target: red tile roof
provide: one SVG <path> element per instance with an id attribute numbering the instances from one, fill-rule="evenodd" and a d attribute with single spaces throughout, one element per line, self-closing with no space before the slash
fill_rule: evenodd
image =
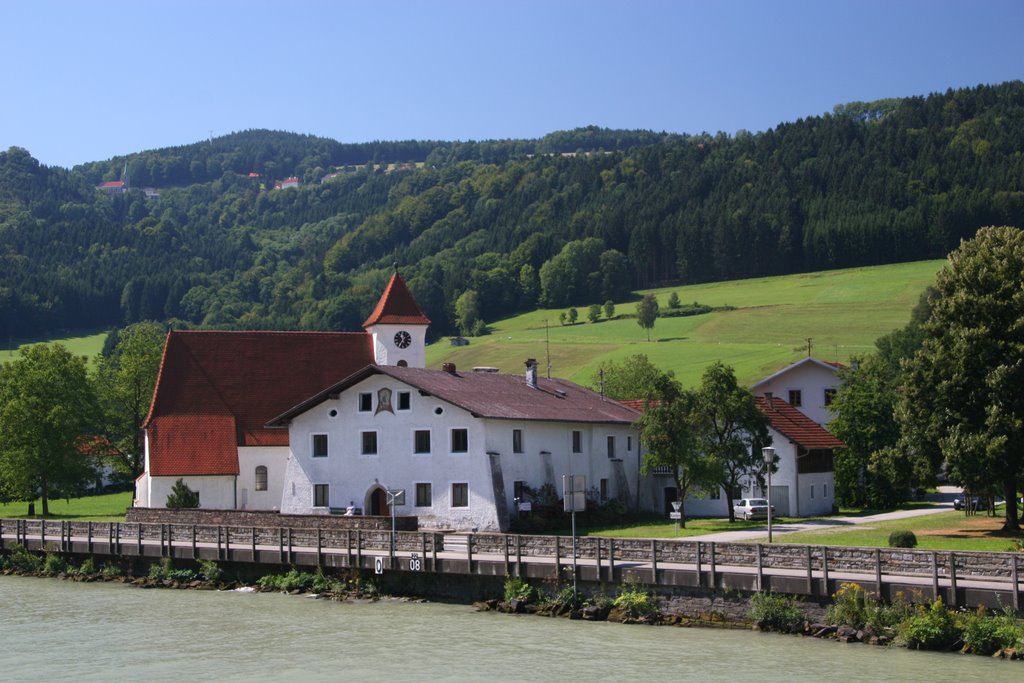
<path id="1" fill-rule="evenodd" d="M 154 476 L 225 475 L 237 475 L 239 471 L 237 453 L 235 421 L 232 415 L 187 415 L 165 415 L 157 417 L 150 422 L 147 428 L 150 452 L 149 475 Z"/>
<path id="2" fill-rule="evenodd" d="M 125 182 L 118 180 L 120 181 L 106 181 L 100 184 L 99 187 L 104 189 L 109 188 L 123 188 Z"/>
<path id="3" fill-rule="evenodd" d="M 603 398 L 597 393 L 566 380 L 538 378 L 536 389 L 528 385 L 524 375 L 473 372 L 451 373 L 444 370 L 371 365 L 335 385 L 299 404 L 272 422 L 283 427 L 291 419 L 323 401 L 353 386 L 372 374 L 384 374 L 465 410 L 477 417 L 499 419 L 596 423 L 632 423 L 640 417 L 639 412 L 615 400 Z"/>
<path id="4" fill-rule="evenodd" d="M 306 398 L 373 361 L 371 336 L 364 333 L 173 331 L 168 334 L 151 408 L 144 425 L 149 430 L 151 474 L 209 474 L 238 472 L 236 446 L 287 446 L 287 431 L 264 428 L 267 421 Z"/>
<path id="5" fill-rule="evenodd" d="M 416 324 L 429 325 L 431 321 L 425 316 L 414 300 L 406 284 L 397 271 L 391 276 L 391 278 L 375 309 L 363 324 L 364 328 L 376 324 Z"/>
<path id="6" fill-rule="evenodd" d="M 785 401 L 774 396 L 769 403 L 764 396 L 759 396 L 754 399 L 762 413 L 769 419 L 771 427 L 799 445 L 809 449 L 821 449 L 844 448 L 846 444 Z"/>

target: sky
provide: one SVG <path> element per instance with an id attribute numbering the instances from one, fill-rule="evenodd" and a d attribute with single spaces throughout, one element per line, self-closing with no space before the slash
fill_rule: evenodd
<path id="1" fill-rule="evenodd" d="M 1 0 L 0 150 L 19 145 L 45 165 L 66 167 L 160 147 L 181 145 L 246 129 L 263 128 L 329 137 L 344 142 L 414 139 L 470 140 L 528 138 L 587 125 L 684 133 L 762 131 L 786 122 L 829 112 L 838 103 L 920 95 L 1024 78 L 1024 0 L 514 0 L 103 0 Z"/>

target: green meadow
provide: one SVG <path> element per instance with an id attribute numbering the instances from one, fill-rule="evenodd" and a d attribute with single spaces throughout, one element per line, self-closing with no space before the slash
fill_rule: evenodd
<path id="1" fill-rule="evenodd" d="M 578 301 L 579 321 L 574 325 L 560 325 L 558 315 L 568 309 L 541 310 L 490 323 L 491 334 L 471 339 L 467 347 L 452 347 L 446 337 L 427 349 L 427 365 L 435 368 L 443 362 L 455 362 L 458 367 L 493 366 L 504 372 L 519 372 L 527 358 L 536 358 L 543 366 L 550 357 L 551 375 L 589 385 L 599 364 L 642 353 L 663 369 L 672 370 L 685 385 L 695 385 L 706 366 L 719 360 L 733 366 L 740 382 L 751 383 L 806 355 L 806 339 L 810 337 L 812 355 L 823 360 L 846 362 L 871 351 L 877 338 L 905 325 L 920 296 L 946 261 L 929 261 L 647 290 L 656 294 L 663 312 L 673 291 L 684 305 L 694 302 L 722 309 L 696 316 L 658 319 L 651 333 L 651 342 L 634 317 L 587 322 L 587 305 L 600 302 Z M 635 313 L 635 301 L 616 302 L 616 316 Z"/>
<path id="2" fill-rule="evenodd" d="M 20 343 L 12 343 L 0 344 L 0 364 L 17 359 L 20 355 L 21 349 L 40 343 L 60 343 L 67 347 L 72 354 L 94 359 L 101 351 L 108 333 L 107 331 L 100 332 L 63 338 L 57 338 Z"/>

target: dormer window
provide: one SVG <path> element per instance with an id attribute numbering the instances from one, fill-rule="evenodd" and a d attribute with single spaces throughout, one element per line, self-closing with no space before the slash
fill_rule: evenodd
<path id="1" fill-rule="evenodd" d="M 789 390 L 788 393 L 789 400 L 788 401 L 791 406 L 796 407 L 802 407 L 802 394 L 801 390 Z"/>

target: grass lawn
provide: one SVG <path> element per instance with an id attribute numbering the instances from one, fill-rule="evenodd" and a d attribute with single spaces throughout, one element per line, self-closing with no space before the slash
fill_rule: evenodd
<path id="1" fill-rule="evenodd" d="M 13 346 L 5 340 L 0 345 L 0 365 L 19 358 L 21 349 L 40 343 L 61 343 L 74 355 L 87 357 L 90 361 L 98 355 L 102 349 L 107 336 L 107 330 L 96 333 L 64 338 L 42 339 L 20 344 L 16 342 Z"/>
<path id="2" fill-rule="evenodd" d="M 588 526 L 577 523 L 577 535 L 582 536 L 596 536 L 626 538 L 683 538 L 721 532 L 742 530 L 766 525 L 764 520 L 745 521 L 740 519 L 731 524 L 725 518 L 691 518 L 686 521 L 686 527 L 677 530 L 674 522 L 665 520 L 664 516 L 646 515 L 621 524 L 596 525 Z M 554 535 L 571 535 L 571 526 L 551 532 Z"/>
<path id="3" fill-rule="evenodd" d="M 653 290 L 665 310 L 670 293 L 676 292 L 683 303 L 697 302 L 715 307 L 734 307 L 696 316 L 658 319 L 649 341 L 633 317 L 560 326 L 558 314 L 567 309 L 539 310 L 498 321 L 489 321 L 492 334 L 472 339 L 468 347 L 452 347 L 445 338 L 427 348 L 427 366 L 438 367 L 443 362 L 455 362 L 459 367 L 494 366 L 504 372 L 519 373 L 526 358 L 537 358 L 543 365 L 549 349 L 553 374 L 588 386 L 599 364 L 644 352 L 659 367 L 672 371 L 687 386 L 697 383 L 706 365 L 718 360 L 733 366 L 740 382 L 751 383 L 806 355 L 806 337 L 812 338 L 812 354 L 822 359 L 844 361 L 871 351 L 877 338 L 905 325 L 921 293 L 933 280 L 945 261 L 927 261 L 678 287 Z M 635 301 L 616 302 L 618 315 L 635 313 Z M 575 304 L 584 321 L 588 300 Z"/>
<path id="4" fill-rule="evenodd" d="M 125 511 L 132 503 L 132 491 L 101 495 L 89 496 L 67 500 L 61 499 L 49 499 L 49 519 L 59 519 L 89 521 L 114 522 L 124 521 Z M 0 504 L 0 517 L 9 519 L 14 518 L 27 518 L 28 502 L 17 502 L 16 503 Z M 41 498 L 35 501 L 36 518 L 41 517 L 42 507 Z"/>
<path id="5" fill-rule="evenodd" d="M 919 549 L 975 551 L 1011 551 L 1015 539 L 1024 540 L 1024 532 L 1010 533 L 1001 530 L 1002 516 L 989 517 L 984 513 L 969 517 L 962 512 L 951 511 L 901 520 L 887 521 L 882 523 L 836 527 L 821 531 L 810 531 L 779 535 L 775 538 L 781 543 L 875 547 L 888 547 L 888 537 L 892 531 L 909 529 L 916 534 Z"/>

